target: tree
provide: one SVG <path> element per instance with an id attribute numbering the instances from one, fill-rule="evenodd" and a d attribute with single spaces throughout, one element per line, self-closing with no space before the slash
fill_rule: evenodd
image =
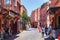
<path id="1" fill-rule="evenodd" d="M 25 23 L 30 22 L 30 18 L 29 17 L 25 11 L 23 11 L 22 15 L 22 19 L 23 23 Z"/>
<path id="2" fill-rule="evenodd" d="M 30 22 L 30 18 L 29 17 L 25 11 L 24 10 L 21 16 L 22 18 L 22 29 L 25 30 L 26 29 L 25 24 L 29 22 Z"/>

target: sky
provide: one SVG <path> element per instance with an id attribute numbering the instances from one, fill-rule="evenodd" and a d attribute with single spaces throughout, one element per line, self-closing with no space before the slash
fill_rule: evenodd
<path id="1" fill-rule="evenodd" d="M 22 5 L 24 5 L 27 10 L 28 16 L 30 16 L 33 10 L 37 9 L 37 8 L 41 7 L 42 4 L 48 1 L 49 0 L 21 0 Z"/>

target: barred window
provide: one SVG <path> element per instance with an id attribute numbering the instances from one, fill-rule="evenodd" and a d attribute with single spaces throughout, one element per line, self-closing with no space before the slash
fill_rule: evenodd
<path id="1" fill-rule="evenodd" d="M 4 0 L 4 4 L 11 4 L 11 0 Z"/>

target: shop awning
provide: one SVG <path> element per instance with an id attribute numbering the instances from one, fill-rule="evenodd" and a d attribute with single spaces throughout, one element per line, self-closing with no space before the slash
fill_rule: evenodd
<path id="1" fill-rule="evenodd" d="M 48 9 L 50 10 L 46 11 L 50 13 L 48 14 L 55 13 L 60 7 L 52 7 Z"/>
<path id="2" fill-rule="evenodd" d="M 20 16 L 20 13 L 17 13 L 11 10 L 9 11 L 12 12 L 16 15 Z"/>

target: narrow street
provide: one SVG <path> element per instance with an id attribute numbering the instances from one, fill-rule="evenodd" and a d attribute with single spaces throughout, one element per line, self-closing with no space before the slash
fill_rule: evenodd
<path id="1" fill-rule="evenodd" d="M 45 40 L 43 39 L 47 40 L 60 39 L 60 30 L 59 32 L 60 28 L 60 0 L 42 0 L 44 1 L 40 0 L 0 0 L 0 40 Z M 40 30 L 42 32 L 39 32 Z M 39 31 L 38 30 L 39 28 Z"/>
<path id="2" fill-rule="evenodd" d="M 39 33 L 37 29 L 33 28 L 28 31 L 24 31 L 21 33 L 15 36 L 20 36 L 15 39 L 16 40 L 43 40 L 43 38 L 41 38 L 41 33 Z"/>
<path id="3" fill-rule="evenodd" d="M 45 39 L 41 37 L 41 33 L 38 32 L 37 28 L 30 28 L 30 30 L 26 31 L 24 31 L 16 35 L 14 35 L 11 37 L 5 40 L 43 40 Z"/>

